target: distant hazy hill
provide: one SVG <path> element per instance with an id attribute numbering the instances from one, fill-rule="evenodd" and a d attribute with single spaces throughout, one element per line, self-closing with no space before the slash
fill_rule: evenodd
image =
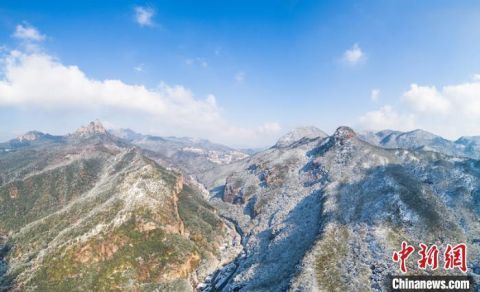
<path id="1" fill-rule="evenodd" d="M 382 130 L 384 131 L 363 133 L 358 137 L 372 144 L 387 148 L 400 148 L 414 150 L 423 150 L 440 152 L 448 155 L 469 157 L 476 159 L 480 159 L 480 136 L 468 137 L 462 137 L 455 141 L 451 141 L 422 130 L 416 130 L 408 132 L 404 132 L 388 130 Z"/>
<path id="2" fill-rule="evenodd" d="M 165 159 L 172 162 L 184 171 L 188 173 L 195 173 L 210 169 L 220 164 L 226 164 L 243 159 L 249 156 L 248 151 L 238 150 L 222 145 L 213 143 L 207 140 L 201 139 L 196 139 L 185 137 L 181 138 L 175 137 L 164 137 L 145 135 L 140 134 L 128 129 L 122 129 L 118 130 L 111 130 L 110 133 L 144 149 L 146 149 L 160 155 Z"/>

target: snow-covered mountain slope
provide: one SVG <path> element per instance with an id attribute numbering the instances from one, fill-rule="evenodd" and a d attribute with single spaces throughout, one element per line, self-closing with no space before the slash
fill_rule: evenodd
<path id="1" fill-rule="evenodd" d="M 210 169 L 220 164 L 226 164 L 243 159 L 249 156 L 245 151 L 238 150 L 222 145 L 213 143 L 207 140 L 190 138 L 186 137 L 181 138 L 175 137 L 160 137 L 140 134 L 128 129 L 122 129 L 118 130 L 111 130 L 110 133 L 118 137 L 125 139 L 131 143 L 145 149 L 152 151 L 161 156 L 166 160 L 168 160 L 187 173 L 192 173 L 201 172 L 205 170 Z"/>
<path id="2" fill-rule="evenodd" d="M 461 145 L 462 149 L 465 156 L 470 157 L 477 159 L 480 159 L 480 136 L 463 136 L 456 140 L 454 144 Z"/>
<path id="3" fill-rule="evenodd" d="M 460 156 L 478 159 L 480 158 L 480 139 L 477 137 L 462 137 L 456 141 L 452 141 L 441 137 L 423 130 L 416 130 L 408 132 L 404 132 L 387 130 L 376 132 L 366 132 L 359 135 L 360 138 L 372 144 L 387 148 L 399 148 L 413 150 L 419 150 L 434 151 L 453 156 Z"/>
<path id="4" fill-rule="evenodd" d="M 280 138 L 279 139 L 275 145 L 277 147 L 285 147 L 290 145 L 293 143 L 298 141 L 302 139 L 308 139 L 323 138 L 328 136 L 326 133 L 319 129 L 315 127 L 311 126 L 307 127 L 302 127 L 296 128 L 286 134 Z"/>
<path id="5" fill-rule="evenodd" d="M 274 147 L 234 164 L 220 167 L 199 177 L 212 191 L 211 202 L 223 216 L 236 223 L 241 234 L 244 251 L 237 259 L 214 274 L 205 285 L 205 290 L 239 291 L 331 291 L 337 289 L 344 291 L 385 291 L 385 276 L 398 273 L 398 266 L 390 260 L 393 250 L 399 249 L 402 239 L 414 244 L 423 242 L 441 245 L 465 242 L 469 245 L 469 272 L 478 278 L 480 271 L 479 253 L 480 249 L 480 162 L 423 150 L 385 149 L 368 143 L 358 138 L 351 128 L 341 127 L 332 136 L 324 138 L 304 139 L 287 147 Z M 415 269 L 413 259 L 409 268 L 417 273 L 431 273 Z"/>

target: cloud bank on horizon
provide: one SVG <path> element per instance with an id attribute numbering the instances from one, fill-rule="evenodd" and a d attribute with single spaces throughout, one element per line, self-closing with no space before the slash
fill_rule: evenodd
<path id="1" fill-rule="evenodd" d="M 136 112 L 158 125 L 158 134 L 162 133 L 164 129 L 175 129 L 179 134 L 204 137 L 226 143 L 240 144 L 245 141 L 257 146 L 265 145 L 280 134 L 281 128 L 278 122 L 267 122 L 254 128 L 237 127 L 230 124 L 225 117 L 214 95 L 209 95 L 204 99 L 197 99 L 190 90 L 180 85 L 172 86 L 160 81 L 158 88 L 148 88 L 143 85 L 134 85 L 125 83 L 120 80 L 97 80 L 90 78 L 77 66 L 62 64 L 60 60 L 44 52 L 13 50 L 3 57 L 1 70 L 3 78 L 0 82 L 0 106 L 9 107 L 31 108 L 58 111 L 67 109 L 88 110 L 105 108 L 128 113 Z M 359 117 L 356 127 L 365 130 L 380 130 L 385 129 L 410 130 L 421 128 L 453 139 L 461 135 L 475 135 L 480 133 L 480 79 L 474 77 L 471 82 L 455 85 L 445 86 L 439 90 L 434 86 L 424 86 L 413 84 L 399 99 L 399 105 L 383 105 L 379 109 L 367 112 Z M 13 36 L 34 45 L 45 40 L 45 36 L 34 27 L 28 24 L 19 24 Z M 356 43 L 352 49 L 345 51 L 344 59 L 353 65 L 361 61 L 365 56 Z M 379 101 L 380 89 L 372 89 L 371 96 L 372 101 Z M 240 72 L 234 77 L 239 84 L 245 80 L 245 72 Z"/>
<path id="2" fill-rule="evenodd" d="M 480 135 L 480 80 L 473 78 L 472 80 L 464 83 L 444 86 L 439 89 L 435 86 L 423 86 L 415 84 L 411 84 L 409 89 L 399 98 L 399 102 L 396 106 L 389 105 L 385 105 L 378 109 L 366 113 L 360 117 L 360 124 L 362 128 L 377 130 L 385 129 L 410 130 L 419 128 L 424 129 L 451 139 L 455 139 L 462 135 Z"/>
<path id="3" fill-rule="evenodd" d="M 144 85 L 128 84 L 120 80 L 96 80 L 88 77 L 79 67 L 72 65 L 64 65 L 60 60 L 38 49 L 33 51 L 25 50 L 11 50 L 2 58 L 0 67 L 3 77 L 0 81 L 0 107 L 5 107 L 42 110 L 53 112 L 60 112 L 66 110 L 79 112 L 93 110 L 104 110 L 117 111 L 127 114 L 137 114 L 150 123 L 157 125 L 156 134 L 172 133 L 195 137 L 202 137 L 225 143 L 241 145 L 247 141 L 254 146 L 263 145 L 277 136 L 282 127 L 276 122 L 268 122 L 253 128 L 240 127 L 232 125 L 225 117 L 223 110 L 217 103 L 215 96 L 211 94 L 202 99 L 197 99 L 190 90 L 181 85 L 169 85 L 164 82 L 159 82 L 158 88 L 148 88 Z M 45 37 L 33 26 L 25 27 L 19 24 L 14 36 L 33 43 L 43 41 Z"/>
<path id="4" fill-rule="evenodd" d="M 193 93 L 191 81 L 158 81 L 156 86 L 148 86 L 142 81 L 128 82 L 119 78 L 96 78 L 87 73 L 89 68 L 66 63 L 45 48 L 51 40 L 49 32 L 37 29 L 30 21 L 20 21 L 7 36 L 17 43 L 17 47 L 0 44 L 0 109 L 33 110 L 47 113 L 58 114 L 59 119 L 65 119 L 69 116 L 59 114 L 66 112 L 80 116 L 88 112 L 101 112 L 103 120 L 115 127 L 122 117 L 134 117 L 140 121 L 133 129 L 151 134 L 201 137 L 231 145 L 254 146 L 269 146 L 282 134 L 294 126 L 307 126 L 304 112 L 317 105 L 306 97 L 307 105 L 303 109 L 296 104 L 303 104 L 302 91 L 298 91 L 288 79 L 303 76 L 301 71 L 283 71 L 280 66 L 268 71 L 264 75 L 287 74 L 296 72 L 274 86 L 292 85 L 292 91 L 285 90 L 289 97 L 265 96 L 265 104 L 255 109 L 259 111 L 274 108 L 267 117 L 250 121 L 251 112 L 236 109 L 233 102 L 228 103 L 225 94 L 208 94 L 216 91 L 214 86 L 200 97 Z M 320 100 L 330 98 L 332 107 L 323 107 L 310 113 L 331 117 L 336 105 L 346 107 L 354 99 L 364 98 L 362 106 L 336 117 L 333 122 L 338 126 L 346 124 L 360 130 L 372 130 L 393 129 L 407 131 L 420 128 L 451 139 L 466 135 L 480 135 L 480 74 L 474 74 L 470 80 L 448 84 L 429 84 L 416 78 L 409 82 L 399 83 L 400 89 L 393 94 L 388 85 L 376 80 L 366 85 L 365 91 L 349 99 L 319 95 L 314 97 Z M 378 48 L 374 51 L 371 44 L 361 38 L 353 40 L 351 36 L 327 56 L 337 74 L 350 75 L 348 80 L 358 79 L 375 64 L 382 62 Z M 178 53 L 181 66 L 205 76 L 224 65 L 214 58 L 225 56 L 232 58 L 228 45 L 212 43 L 214 54 L 208 55 L 201 51 Z M 228 78 L 234 90 L 242 90 L 257 82 L 253 88 L 263 94 L 272 92 L 272 84 L 263 91 L 258 72 L 249 64 L 242 64 L 229 67 L 229 74 L 219 71 L 216 76 Z M 160 11 L 148 6 L 129 7 L 130 16 L 125 18 L 138 32 L 155 34 L 165 21 L 160 16 Z M 144 76 L 148 73 L 155 74 L 153 66 L 143 60 L 136 60 L 135 64 L 127 68 L 138 76 Z M 339 89 L 349 88 L 351 84 L 334 79 L 331 83 Z M 327 131 L 332 131 L 331 125 L 314 124 Z M 147 131 L 142 130 L 142 125 L 151 125 Z M 272 64 L 271 60 L 265 60 L 265 66 Z M 245 99 L 245 105 L 253 101 Z M 179 48 L 185 45 L 179 42 Z M 375 75 L 376 71 L 368 73 Z"/>

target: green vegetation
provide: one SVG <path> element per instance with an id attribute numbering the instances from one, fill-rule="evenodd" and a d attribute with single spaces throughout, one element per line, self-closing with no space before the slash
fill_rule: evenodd
<path id="1" fill-rule="evenodd" d="M 331 228 L 326 231 L 317 249 L 315 266 L 316 276 L 319 288 L 323 291 L 349 291 L 348 287 L 342 280 L 342 269 L 341 264 L 347 257 L 349 248 L 348 244 L 349 234 L 347 227 L 343 226 L 335 226 L 335 228 Z"/>
<path id="2" fill-rule="evenodd" d="M 26 286 L 31 285 L 42 291 L 46 290 L 53 291 L 83 291 L 87 290 L 106 291 L 114 289 L 138 288 L 144 284 L 153 283 L 170 280 L 165 276 L 168 272 L 177 271 L 179 275 L 172 275 L 172 278 L 185 276 L 198 262 L 192 261 L 193 267 L 187 267 L 184 273 L 181 266 L 184 266 L 189 258 L 195 257 L 197 250 L 193 243 L 179 234 L 169 234 L 159 229 L 144 231 L 138 229 L 140 222 L 148 219 L 136 214 L 118 228 L 110 232 L 94 237 L 86 242 L 63 248 L 49 255 L 44 260 L 40 268 Z"/>
<path id="3" fill-rule="evenodd" d="M 213 256 L 218 256 L 218 250 L 224 235 L 224 225 L 211 206 L 199 195 L 199 191 L 181 183 L 182 179 L 179 174 L 161 167 L 153 161 L 143 156 L 137 148 L 123 152 L 114 146 L 93 139 L 92 141 L 76 141 L 72 144 L 42 149 L 28 149 L 0 155 L 0 163 L 5 171 L 0 174 L 0 234 L 8 234 L 8 244 L 11 248 L 6 256 L 9 268 L 1 283 L 11 282 L 21 290 L 52 291 L 110 291 L 115 290 L 152 291 L 160 287 L 164 291 L 186 290 L 190 285 L 190 274 L 202 264 L 208 264 Z"/>
<path id="4" fill-rule="evenodd" d="M 16 281 L 21 288 L 42 291 L 71 291 L 152 290 L 160 284 L 166 291 L 187 285 L 190 273 L 199 266 L 202 259 L 217 255 L 219 246 L 224 234 L 223 224 L 212 208 L 195 190 L 185 185 L 178 197 L 177 205 L 174 204 L 174 187 L 178 182 L 178 175 L 167 171 L 146 159 L 132 168 L 133 156 L 125 157 L 126 161 L 119 161 L 110 187 L 97 189 L 95 195 L 83 197 L 94 185 L 102 168 L 100 161 L 81 161 L 10 184 L 1 188 L 1 196 L 12 209 L 9 216 L 22 216 L 26 219 L 20 222 L 17 217 L 9 218 L 5 215 L 2 227 L 17 230 L 26 224 L 32 222 L 28 229 L 14 234 L 8 241 L 13 247 L 7 258 L 16 264 L 9 272 L 8 277 Z M 120 215 L 127 202 L 121 199 L 122 186 L 135 183 L 137 187 L 145 188 L 145 194 L 152 199 L 162 201 L 162 207 L 152 208 L 148 205 L 133 205 L 129 212 Z M 167 186 L 154 193 L 147 184 L 153 183 Z M 172 226 L 181 226 L 181 219 L 188 235 L 177 233 Z M 12 198 L 8 190 L 12 184 L 19 188 L 18 194 Z M 98 226 L 106 226 L 99 234 L 85 237 Z M 115 226 L 111 223 L 126 215 L 126 221 Z M 44 257 L 39 257 L 41 251 L 46 252 Z M 39 210 L 39 205 L 45 209 Z M 153 167 L 145 169 L 147 165 Z"/>
<path id="5" fill-rule="evenodd" d="M 68 203 L 93 187 L 97 179 L 102 166 L 102 161 L 98 159 L 90 159 L 77 161 L 65 166 L 31 176 L 23 180 L 18 180 L 0 187 L 0 229 L 11 230 L 17 230 L 23 226 L 31 222 L 46 216 L 63 207 Z"/>
<path id="6" fill-rule="evenodd" d="M 190 233 L 190 238 L 198 247 L 203 256 L 205 256 L 205 252 L 209 252 L 218 255 L 218 242 L 223 235 L 223 223 L 219 217 L 214 212 L 213 208 L 200 197 L 193 189 L 188 186 L 184 186 L 183 190 L 179 195 L 178 207 L 180 216 L 185 225 L 185 227 Z"/>

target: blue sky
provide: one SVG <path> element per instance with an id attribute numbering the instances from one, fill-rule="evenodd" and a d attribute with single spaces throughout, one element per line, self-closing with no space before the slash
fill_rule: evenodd
<path id="1" fill-rule="evenodd" d="M 480 69 L 480 3 L 473 1 L 230 1 L 17 1 L 3 0 L 0 5 L 0 41 L 2 61 L 0 67 L 0 141 L 33 129 L 59 134 L 67 133 L 97 117 L 111 127 L 128 127 L 149 134 L 205 137 L 214 141 L 240 146 L 262 146 L 271 144 L 278 136 L 296 126 L 314 125 L 330 133 L 339 125 L 349 125 L 359 130 L 390 128 L 405 130 L 422 128 L 453 139 L 459 136 L 480 134 Z"/>

